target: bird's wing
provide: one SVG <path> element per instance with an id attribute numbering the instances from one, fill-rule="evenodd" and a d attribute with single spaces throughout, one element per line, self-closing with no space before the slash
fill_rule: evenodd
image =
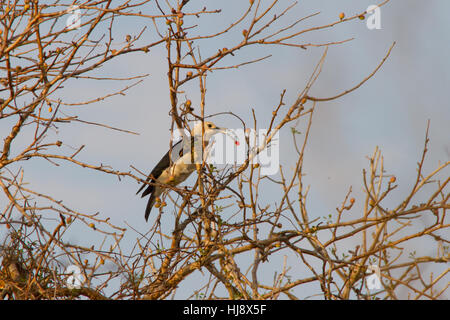
<path id="1" fill-rule="evenodd" d="M 176 162 L 183 154 L 183 146 L 182 139 L 172 146 L 172 162 L 170 155 L 170 150 L 166 153 L 154 168 L 151 172 L 149 176 L 147 177 L 146 182 L 154 182 L 162 174 L 164 170 L 170 166 L 170 164 Z M 145 187 L 147 187 L 141 196 L 141 198 L 153 192 L 154 186 L 144 183 L 139 189 L 136 194 L 140 193 Z"/>

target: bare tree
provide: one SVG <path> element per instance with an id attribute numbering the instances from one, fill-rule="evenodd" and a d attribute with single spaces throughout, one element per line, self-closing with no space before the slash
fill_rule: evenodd
<path id="1" fill-rule="evenodd" d="M 300 25 L 320 12 L 300 17 L 293 23 L 279 27 L 284 17 L 297 3 L 287 5 L 278 0 L 242 2 L 242 14 L 226 27 L 216 33 L 196 34 L 197 24 L 202 24 L 202 16 L 223 16 L 220 9 L 209 10 L 187 0 L 169 1 L 85 1 L 66 4 L 31 1 L 0 1 L 0 82 L 2 131 L 6 130 L 0 158 L 0 185 L 3 191 L 0 219 L 1 244 L 0 296 L 4 299 L 162 299 L 174 296 L 179 287 L 196 299 L 252 299 L 305 298 L 296 290 L 307 284 L 316 284 L 317 297 L 328 299 L 386 299 L 413 298 L 439 299 L 448 293 L 448 267 L 436 275 L 427 267 L 449 263 L 446 211 L 449 207 L 448 177 L 438 180 L 450 163 L 444 163 L 429 173 L 423 170 L 429 141 L 427 129 L 422 156 L 419 161 L 415 182 L 407 196 L 391 209 L 384 204 L 397 186 L 395 176 L 385 171 L 381 151 L 376 148 L 361 179 L 366 197 L 355 200 L 350 189 L 334 214 L 322 220 L 312 219 L 306 203 L 308 188 L 303 185 L 303 160 L 316 106 L 322 102 L 337 99 L 359 88 L 378 72 L 394 48 L 393 43 L 376 66 L 352 88 L 330 97 L 316 97 L 309 93 L 322 71 L 328 47 L 346 42 L 304 43 L 301 36 L 366 17 L 367 11 L 348 17 L 342 15 L 327 24 L 302 29 Z M 139 52 L 147 53 L 150 60 L 152 47 L 165 46 L 167 53 L 167 72 L 172 130 L 190 128 L 190 120 L 204 121 L 207 117 L 206 86 L 208 73 L 237 68 L 269 58 L 266 54 L 248 61 L 238 61 L 234 54 L 247 47 L 266 48 L 274 45 L 304 50 L 314 47 L 324 47 L 306 86 L 298 90 L 295 101 L 287 101 L 283 90 L 269 123 L 259 124 L 255 110 L 253 123 L 242 122 L 243 129 L 262 127 L 268 128 L 265 140 L 249 153 L 243 164 L 217 168 L 204 162 L 198 166 L 196 184 L 190 187 L 167 187 L 147 233 L 139 235 L 129 251 L 121 248 L 126 230 L 124 225 L 114 225 L 102 213 L 88 214 L 73 209 L 53 197 L 27 187 L 22 161 L 44 159 L 57 166 L 72 164 L 146 184 L 146 174 L 137 169 L 127 170 L 113 168 L 98 159 L 99 165 L 81 161 L 78 157 L 84 146 L 70 152 L 61 148 L 63 141 L 50 141 L 48 132 L 55 128 L 60 130 L 73 121 L 134 134 L 129 131 L 67 115 L 60 108 L 72 104 L 56 95 L 67 81 L 116 81 L 126 83 L 120 91 L 76 104 L 83 105 L 124 94 L 147 75 L 135 75 L 128 78 L 98 77 L 103 65 L 121 56 Z M 252 157 L 271 144 L 278 131 L 292 127 L 292 145 L 298 159 L 293 170 L 280 167 L 278 179 L 263 175 Z M 156 41 L 146 42 L 148 30 L 140 30 L 121 41 L 114 41 L 114 25 L 122 18 L 142 19 L 151 22 Z M 94 230 L 102 239 L 89 248 L 70 242 L 65 235 L 73 228 Z M 209 56 L 202 56 L 202 43 L 219 38 L 228 33 L 241 33 L 240 40 L 228 48 L 219 48 Z M 435 257 L 407 251 L 407 244 L 430 238 L 438 251 Z M 259 190 L 273 184 L 283 193 L 274 204 L 268 205 L 259 197 Z M 183 91 L 186 83 L 197 83 L 200 96 L 199 108 L 195 110 Z M 292 266 L 278 259 L 279 254 L 296 257 L 306 271 L 291 276 Z M 260 278 L 261 268 L 270 259 L 277 259 L 273 280 Z M 202 272 L 205 283 L 195 288 L 183 287 L 183 283 L 196 271 Z M 373 271 L 381 280 L 379 289 L 366 288 Z M 160 225 L 161 214 L 170 216 L 172 225 Z M 77 266 L 73 274 L 65 270 L 68 264 Z M 417 195 L 424 189 L 427 196 L 425 201 Z M 301 136 L 294 126 L 304 126 Z M 248 135 L 245 143 L 251 151 L 251 142 Z M 361 211 L 354 207 L 356 202 L 363 204 Z M 76 285 L 68 287 L 70 276 Z"/>

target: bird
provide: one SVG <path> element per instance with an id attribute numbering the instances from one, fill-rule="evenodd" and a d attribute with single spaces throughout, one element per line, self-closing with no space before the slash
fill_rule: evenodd
<path id="1" fill-rule="evenodd" d="M 136 194 L 138 194 L 145 188 L 140 198 L 150 195 L 145 211 L 145 218 L 146 222 L 154 205 L 164 190 L 164 184 L 172 186 L 176 186 L 186 180 L 196 169 L 196 163 L 202 163 L 203 160 L 201 156 L 203 153 L 201 148 L 208 145 L 209 141 L 214 134 L 221 133 L 227 134 L 227 129 L 218 127 L 213 123 L 208 121 L 199 122 L 194 126 L 190 137 L 186 136 L 175 144 L 160 160 L 148 176 L 145 182 L 139 189 Z M 156 182 L 162 186 L 154 184 Z M 202 131 L 202 123 L 204 128 Z M 201 143 L 203 135 L 203 143 Z"/>

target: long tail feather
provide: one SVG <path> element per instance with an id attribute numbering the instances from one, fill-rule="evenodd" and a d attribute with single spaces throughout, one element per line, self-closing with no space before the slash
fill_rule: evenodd
<path id="1" fill-rule="evenodd" d="M 148 221 L 148 219 L 150 212 L 153 207 L 155 203 L 156 198 L 154 194 L 155 193 L 152 193 L 148 201 L 145 212 L 145 220 Z"/>

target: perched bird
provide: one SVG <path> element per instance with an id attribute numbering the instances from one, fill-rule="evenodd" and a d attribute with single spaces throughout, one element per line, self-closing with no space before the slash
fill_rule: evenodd
<path id="1" fill-rule="evenodd" d="M 203 121 L 204 129 L 202 131 L 202 122 L 197 123 L 192 130 L 191 137 L 185 137 L 172 146 L 172 149 L 168 151 L 151 172 L 146 181 L 152 183 L 166 184 L 171 186 L 175 186 L 186 180 L 196 169 L 196 163 L 202 163 L 203 159 L 202 154 L 202 146 L 207 146 L 212 136 L 218 133 L 227 133 L 226 129 L 217 127 L 213 122 Z M 155 203 L 164 190 L 163 186 L 148 184 L 143 184 L 136 194 L 138 194 L 145 188 L 146 188 L 140 197 L 144 197 L 150 195 L 145 212 L 145 218 L 147 222 L 151 210 Z M 204 142 L 202 144 L 202 135 Z"/>

